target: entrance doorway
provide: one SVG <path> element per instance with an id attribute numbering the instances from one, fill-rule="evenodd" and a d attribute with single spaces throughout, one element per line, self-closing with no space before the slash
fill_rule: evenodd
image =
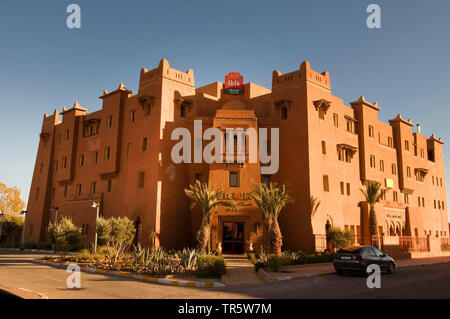
<path id="1" fill-rule="evenodd" d="M 222 251 L 225 253 L 231 253 L 240 254 L 244 253 L 244 222 L 232 222 L 224 221 L 222 228 Z"/>

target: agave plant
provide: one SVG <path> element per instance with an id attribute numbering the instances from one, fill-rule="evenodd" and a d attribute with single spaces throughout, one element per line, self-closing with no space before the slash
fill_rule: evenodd
<path id="1" fill-rule="evenodd" d="M 180 261 L 181 266 L 186 270 L 193 270 L 196 264 L 197 260 L 197 249 L 183 248 L 183 250 L 178 252 L 178 256 Z"/>
<path id="2" fill-rule="evenodd" d="M 148 266 L 151 261 L 151 255 L 150 251 L 148 247 L 143 247 L 139 244 L 136 246 L 134 246 L 133 257 L 134 260 L 136 264 L 139 268 L 145 268 Z"/>

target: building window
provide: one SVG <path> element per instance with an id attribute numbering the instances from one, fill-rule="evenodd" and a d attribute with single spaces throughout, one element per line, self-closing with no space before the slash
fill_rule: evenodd
<path id="1" fill-rule="evenodd" d="M 346 124 L 346 128 L 347 132 L 353 133 L 354 132 L 353 129 L 353 122 L 351 120 L 347 119 Z"/>
<path id="2" fill-rule="evenodd" d="M 65 131 L 65 141 L 68 141 L 70 136 L 70 132 L 67 128 Z"/>
<path id="3" fill-rule="evenodd" d="M 44 172 L 43 171 L 43 163 L 40 163 L 39 172 L 40 173 Z"/>
<path id="4" fill-rule="evenodd" d="M 440 178 L 440 185 L 442 188 L 443 184 L 443 180 L 444 179 Z"/>
<path id="5" fill-rule="evenodd" d="M 109 147 L 105 147 L 105 160 L 109 160 L 110 158 L 111 152 L 111 148 Z"/>
<path id="6" fill-rule="evenodd" d="M 420 149 L 420 154 L 421 158 L 424 158 L 424 155 L 425 153 L 423 148 Z"/>
<path id="7" fill-rule="evenodd" d="M 349 163 L 351 163 L 351 161 L 352 155 L 350 150 L 343 148 L 341 148 L 338 152 L 338 160 L 341 161 Z"/>
<path id="8" fill-rule="evenodd" d="M 392 137 L 388 137 L 388 145 L 389 147 L 393 147 L 393 141 Z"/>
<path id="9" fill-rule="evenodd" d="M 393 191 L 393 200 L 394 202 L 398 202 L 398 195 L 396 191 Z"/>
<path id="10" fill-rule="evenodd" d="M 369 125 L 369 136 L 370 138 L 374 138 L 374 127 L 371 125 Z"/>
<path id="11" fill-rule="evenodd" d="M 107 180 L 107 192 L 111 192 L 112 188 L 112 182 L 109 178 L 109 180 Z"/>
<path id="12" fill-rule="evenodd" d="M 372 168 L 376 168 L 376 163 L 375 156 L 371 155 L 370 158 L 370 167 Z"/>
<path id="13" fill-rule="evenodd" d="M 421 198 L 422 197 L 418 196 L 418 207 L 421 207 Z"/>
<path id="14" fill-rule="evenodd" d="M 322 154 L 326 154 L 326 145 L 325 141 L 323 141 L 321 142 L 322 148 Z"/>
<path id="15" fill-rule="evenodd" d="M 263 183 L 267 185 L 269 185 L 271 180 L 271 175 L 263 175 L 261 176 L 262 182 Z"/>
<path id="16" fill-rule="evenodd" d="M 423 196 L 422 199 L 422 207 L 425 207 L 425 200 Z"/>
<path id="17" fill-rule="evenodd" d="M 405 140 L 405 150 L 408 151 L 409 151 L 409 141 L 407 140 Z"/>
<path id="18" fill-rule="evenodd" d="M 333 114 L 333 119 L 334 127 L 337 128 L 339 127 L 339 123 L 338 114 Z"/>
<path id="19" fill-rule="evenodd" d="M 64 187 L 64 197 L 68 196 L 67 195 L 68 187 L 66 184 Z"/>
<path id="20" fill-rule="evenodd" d="M 340 182 L 340 185 L 341 195 L 344 195 L 345 193 L 345 183 L 344 182 Z"/>
<path id="21" fill-rule="evenodd" d="M 383 172 L 384 172 L 384 161 L 382 160 L 380 160 L 380 171 Z"/>
<path id="22" fill-rule="evenodd" d="M 76 195 L 81 195 L 82 187 L 82 185 L 81 184 L 77 184 L 76 191 Z"/>
<path id="23" fill-rule="evenodd" d="M 144 184 L 145 174 L 144 172 L 139 172 L 138 175 L 138 188 L 144 188 Z"/>
<path id="24" fill-rule="evenodd" d="M 282 120 L 287 119 L 288 115 L 288 111 L 287 107 L 282 107 L 281 110 L 281 118 Z"/>
<path id="25" fill-rule="evenodd" d="M 346 185 L 347 191 L 347 195 L 350 196 L 351 195 L 350 184 L 351 183 L 347 183 Z"/>
<path id="26" fill-rule="evenodd" d="M 180 107 L 180 117 L 185 118 L 187 113 L 187 107 L 186 103 L 182 103 Z"/>
<path id="27" fill-rule="evenodd" d="M 329 180 L 328 175 L 323 175 L 323 190 L 327 192 L 329 192 Z"/>
<path id="28" fill-rule="evenodd" d="M 91 193 L 94 194 L 96 193 L 96 182 L 92 182 L 91 185 Z"/>
<path id="29" fill-rule="evenodd" d="M 229 187 L 238 187 L 239 185 L 239 174 L 236 172 L 229 172 Z"/>
<path id="30" fill-rule="evenodd" d="M 37 201 L 39 197 L 40 188 L 38 187 L 36 188 L 35 197 L 35 201 Z"/>
<path id="31" fill-rule="evenodd" d="M 93 161 L 94 163 L 98 163 L 98 151 L 95 151 L 93 154 Z"/>
<path id="32" fill-rule="evenodd" d="M 409 204 L 409 195 L 408 194 L 404 194 L 404 198 L 405 204 Z"/>
<path id="33" fill-rule="evenodd" d="M 411 176 L 411 168 L 409 167 L 407 167 L 407 177 L 410 178 Z"/>
<path id="34" fill-rule="evenodd" d="M 112 126 L 112 116 L 110 115 L 106 117 L 108 118 L 107 119 L 106 124 L 107 128 L 111 128 Z"/>
<path id="35" fill-rule="evenodd" d="M 396 164 L 393 163 L 392 166 L 392 173 L 393 175 L 397 175 L 397 168 Z"/>
<path id="36" fill-rule="evenodd" d="M 131 110 L 129 113 L 129 123 L 134 123 L 135 119 L 135 114 L 136 114 L 135 110 Z"/>
<path id="37" fill-rule="evenodd" d="M 64 170 L 67 166 L 67 157 L 63 157 L 62 160 L 62 167 Z"/>
<path id="38" fill-rule="evenodd" d="M 438 208 L 437 207 L 436 200 L 434 198 L 434 209 Z"/>
<path id="39" fill-rule="evenodd" d="M 58 169 L 58 160 L 55 160 L 54 163 L 54 167 L 56 172 Z"/>
<path id="40" fill-rule="evenodd" d="M 143 138 L 142 147 L 142 151 L 146 151 L 147 149 L 147 137 L 145 137 Z"/>
<path id="41" fill-rule="evenodd" d="M 52 198 L 55 198 L 56 192 L 56 188 L 53 187 L 51 193 Z"/>
<path id="42" fill-rule="evenodd" d="M 325 112 L 323 108 L 321 106 L 318 111 L 318 115 L 320 120 L 325 120 Z"/>
<path id="43" fill-rule="evenodd" d="M 58 134 L 56 138 L 56 145 L 59 145 L 60 143 L 61 136 Z"/>
<path id="44" fill-rule="evenodd" d="M 441 204 L 442 210 L 445 210 L 444 203 L 444 201 L 442 201 L 442 206 Z"/>
<path id="45" fill-rule="evenodd" d="M 84 155 L 80 155 L 80 166 L 84 166 Z"/>

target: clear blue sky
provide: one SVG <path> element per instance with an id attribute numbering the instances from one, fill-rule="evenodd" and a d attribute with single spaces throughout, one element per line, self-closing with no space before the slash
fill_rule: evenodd
<path id="1" fill-rule="evenodd" d="M 377 101 L 383 109 L 379 118 L 385 122 L 400 112 L 403 116 L 421 124 L 423 133 L 428 136 L 434 133 L 450 144 L 450 60 L 450 1 L 365 1 L 361 0 L 347 1 L 205 1 L 79 1 L 18 1 L 0 0 L 0 181 L 12 186 L 17 184 L 23 191 L 23 197 L 27 201 L 43 114 L 52 112 L 55 108 L 70 107 L 77 100 L 91 111 L 99 109 L 101 105 L 100 95 L 104 89 L 114 90 L 122 80 L 129 89 L 137 90 L 140 67 L 154 68 L 162 57 L 167 58 L 172 66 L 181 70 L 194 69 L 197 86 L 221 80 L 229 70 L 239 70 L 244 76 L 244 80 L 262 84 L 271 78 L 272 70 L 277 69 L 284 73 L 297 69 L 303 60 L 309 60 L 314 70 L 330 72 L 333 92 L 347 103 L 363 95 L 370 101 Z M 82 26 L 81 30 L 67 29 L 65 22 L 67 17 L 66 8 L 71 3 L 80 4 L 82 12 Z M 381 5 L 382 29 L 367 29 L 366 24 L 366 8 L 371 2 Z M 450 157 L 449 146 L 445 143 L 446 168 L 449 173 Z"/>

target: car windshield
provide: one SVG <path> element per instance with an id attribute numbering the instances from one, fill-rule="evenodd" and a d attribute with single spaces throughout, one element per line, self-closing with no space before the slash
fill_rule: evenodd
<path id="1" fill-rule="evenodd" d="M 338 251 L 338 253 L 351 254 L 359 254 L 361 252 L 361 248 L 351 247 L 346 247 L 348 248 L 343 248 Z"/>

